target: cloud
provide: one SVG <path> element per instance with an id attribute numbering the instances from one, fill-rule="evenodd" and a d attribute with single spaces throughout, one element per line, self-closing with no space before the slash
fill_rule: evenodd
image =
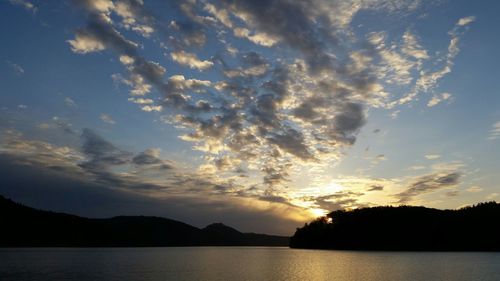
<path id="1" fill-rule="evenodd" d="M 443 101 L 449 100 L 452 96 L 451 94 L 447 93 L 442 93 L 438 95 L 433 95 L 433 96 L 429 101 L 427 104 L 428 107 L 432 107 L 438 104 Z"/>
<path id="2" fill-rule="evenodd" d="M 402 52 L 405 54 L 410 56 L 416 59 L 425 60 L 429 58 L 429 56 L 427 50 L 423 49 L 423 48 L 419 42 L 415 34 L 411 33 L 410 31 L 406 31 L 403 35 L 404 44 L 402 48 Z"/>
<path id="3" fill-rule="evenodd" d="M 166 161 L 161 159 L 160 157 L 161 149 L 157 148 L 150 148 L 134 156 L 131 161 L 135 164 L 141 166 L 155 166 L 159 168 L 160 169 L 173 169 L 173 166 Z"/>
<path id="4" fill-rule="evenodd" d="M 373 185 L 366 191 L 382 191 L 384 188 L 384 186 L 380 185 Z"/>
<path id="5" fill-rule="evenodd" d="M 473 16 L 469 16 L 467 17 L 461 18 L 457 23 L 457 25 L 461 26 L 465 26 L 475 21 L 477 19 Z"/>
<path id="6" fill-rule="evenodd" d="M 23 67 L 16 63 L 10 61 L 6 61 L 6 62 L 9 66 L 14 72 L 15 74 L 19 76 L 24 74 L 25 73 L 25 69 Z"/>
<path id="7" fill-rule="evenodd" d="M 85 128 L 82 133 L 81 137 L 83 141 L 82 151 L 87 157 L 87 161 L 79 165 L 80 166 L 95 172 L 107 171 L 110 166 L 127 164 L 130 160 L 130 153 L 119 149 L 111 143 L 103 138 L 91 129 Z"/>
<path id="8" fill-rule="evenodd" d="M 183 75 L 174 75 L 169 78 L 168 84 L 171 91 L 179 91 L 183 92 L 189 90 L 199 90 L 205 87 L 207 87 L 211 86 L 211 82 L 207 80 L 190 79 L 186 79 Z"/>
<path id="9" fill-rule="evenodd" d="M 226 26 L 232 29 L 233 25 L 233 24 L 230 18 L 229 12 L 225 9 L 217 9 L 217 7 L 212 4 L 208 3 L 205 3 L 204 10 L 213 15 L 219 21 Z"/>
<path id="10" fill-rule="evenodd" d="M 81 0 L 80 6 L 87 15 L 87 25 L 75 31 L 75 38 L 68 42 L 75 53 L 82 54 L 108 50 L 114 53 L 126 71 L 127 75 L 113 74 L 113 81 L 130 87 L 130 101 L 137 104 L 142 111 L 161 112 L 161 120 L 175 126 L 182 140 L 191 142 L 193 149 L 203 152 L 205 172 L 216 171 L 222 162 L 228 163 L 224 171 L 246 170 L 263 178 L 258 188 L 285 187 L 289 182 L 291 171 L 296 170 L 331 166 L 342 156 L 343 150 L 355 144 L 359 133 L 367 122 L 370 108 L 391 108 L 411 101 L 421 91 L 431 91 L 441 77 L 450 71 L 453 59 L 458 53 L 458 40 L 464 32 L 462 25 L 457 25 L 450 33 L 452 39 L 445 55 L 445 67 L 436 69 L 428 61 L 443 59 L 425 48 L 417 33 L 409 28 L 394 41 L 387 33 L 354 34 L 349 23 L 361 10 L 378 11 L 401 15 L 415 10 L 419 6 L 412 1 L 298 1 L 274 0 L 269 2 L 236 0 L 218 1 L 188 1 L 174 2 L 171 6 L 180 16 L 173 18 L 159 18 L 139 1 L 113 1 Z M 148 43 L 154 43 L 175 62 L 199 71 L 192 78 L 192 71 L 176 67 L 167 69 L 159 63 L 146 59 L 151 44 L 139 44 L 127 38 L 135 27 Z M 395 86 L 409 90 L 408 97 L 394 97 L 387 91 Z M 225 50 L 232 46 L 238 46 L 238 52 L 229 53 Z M 226 172 L 218 178 L 232 179 L 233 174 Z M 247 40 L 257 44 L 249 49 Z M 209 41 L 210 47 L 201 49 Z M 145 25 L 152 29 L 140 29 Z"/>
<path id="11" fill-rule="evenodd" d="M 69 97 L 65 97 L 64 100 L 65 105 L 69 107 L 77 107 L 77 105 L 75 101 L 73 99 Z"/>
<path id="12" fill-rule="evenodd" d="M 450 39 L 447 51 L 441 57 L 435 58 L 435 61 L 441 61 L 445 63 L 437 69 L 434 65 L 427 68 L 423 68 L 423 61 L 431 58 L 422 52 L 417 51 L 419 47 L 416 49 L 409 48 L 408 46 L 403 47 L 403 51 L 412 56 L 419 59 L 413 66 L 409 66 L 408 70 L 414 67 L 419 70 L 419 74 L 414 83 L 411 90 L 404 96 L 395 101 L 389 103 L 388 107 L 392 108 L 396 105 L 400 105 L 408 103 L 414 100 L 421 93 L 432 92 L 437 86 L 440 80 L 452 71 L 452 67 L 454 66 L 454 60 L 460 51 L 459 47 L 459 43 L 466 30 L 468 25 L 473 22 L 474 18 L 472 17 L 467 17 L 458 21 L 456 25 L 448 32 Z M 444 100 L 449 99 L 451 96 L 447 92 L 439 95 L 435 95 L 428 103 L 429 107 L 433 106 Z M 421 46 L 411 42 L 415 40 L 406 34 L 402 37 L 406 37 L 405 44 L 408 45 Z"/>
<path id="13" fill-rule="evenodd" d="M 190 67 L 191 69 L 204 70 L 205 70 L 213 66 L 213 62 L 206 60 L 201 61 L 203 60 L 198 59 L 196 55 L 192 53 L 190 53 L 183 51 L 177 51 L 171 53 L 171 58 L 176 62 L 182 65 Z"/>
<path id="14" fill-rule="evenodd" d="M 349 209 L 353 209 L 366 206 L 366 204 L 360 203 L 358 201 L 360 197 L 364 195 L 364 193 L 359 192 L 345 191 L 341 191 L 333 194 L 315 197 L 305 198 L 308 201 L 312 201 L 316 207 L 327 211 L 331 211 Z"/>
<path id="15" fill-rule="evenodd" d="M 462 174 L 460 172 L 452 171 L 450 172 L 439 172 L 418 177 L 412 180 L 412 181 L 406 189 L 406 190 L 395 195 L 398 200 L 398 203 L 406 203 L 412 201 L 416 196 L 427 193 L 439 190 L 445 188 L 455 187 L 459 184 L 459 180 Z"/>
<path id="16" fill-rule="evenodd" d="M 427 154 L 429 155 L 425 155 L 425 158 L 429 160 L 433 160 L 441 158 L 441 155 L 435 154 Z"/>
<path id="17" fill-rule="evenodd" d="M 283 132 L 270 136 L 269 139 L 270 142 L 277 145 L 281 149 L 290 153 L 296 156 L 301 159 L 306 160 L 313 158 L 306 145 L 305 146 L 305 141 L 303 135 L 299 132 L 291 128 L 285 128 Z"/>
<path id="18" fill-rule="evenodd" d="M 119 0 L 114 3 L 114 12 L 122 18 L 122 26 L 127 29 L 132 30 L 138 33 L 147 38 L 152 34 L 155 30 L 153 26 L 155 25 L 154 20 L 145 9 L 142 0 Z"/>
<path id="19" fill-rule="evenodd" d="M 69 213 L 84 216 L 101 218 L 122 215 L 135 215 L 158 216 L 179 220 L 199 227 L 203 227 L 214 222 L 221 222 L 246 232 L 292 235 L 291 231 L 313 218 L 301 209 L 280 203 L 264 202 L 253 199 L 238 199 L 230 200 L 216 196 L 189 196 L 179 195 L 155 197 L 144 194 L 119 189 L 119 186 L 93 182 L 84 176 L 80 176 L 76 174 L 47 169 L 37 165 L 24 165 L 25 158 L 12 155 L 0 154 L 0 169 L 6 173 L 0 186 L 1 194 L 23 204 L 40 209 Z"/>
<path id="20" fill-rule="evenodd" d="M 98 38 L 92 34 L 84 31 L 80 31 L 75 34 L 75 39 L 66 41 L 71 45 L 71 50 L 76 53 L 83 54 L 101 51 L 105 49 L 105 45 Z"/>
<path id="21" fill-rule="evenodd" d="M 114 125 L 115 123 L 116 125 L 116 122 L 110 115 L 103 113 L 98 117 L 102 120 L 102 121 L 108 124 Z"/>
<path id="22" fill-rule="evenodd" d="M 29 1 L 25 0 L 7 0 L 13 5 L 21 6 L 28 11 L 33 12 L 31 13 L 35 13 L 39 10 L 38 9 L 34 4 Z"/>
<path id="23" fill-rule="evenodd" d="M 476 193 L 481 192 L 484 190 L 481 187 L 477 186 L 472 186 L 466 189 L 467 192 Z"/>
<path id="24" fill-rule="evenodd" d="M 170 161 L 161 158 L 159 149 L 151 148 L 136 154 L 125 151 L 90 129 L 84 129 L 81 136 L 82 147 L 55 146 L 43 141 L 26 139 L 20 134 L 13 132 L 3 134 L 0 147 L 0 169 L 7 173 L 0 187 L 0 193 L 23 203 L 34 203 L 34 207 L 98 217 L 121 215 L 159 215 L 181 220 L 201 226 L 216 221 L 221 221 L 246 231 L 291 234 L 290 230 L 313 218 L 303 209 L 292 205 L 285 201 L 272 201 L 257 190 L 251 190 L 223 181 L 218 180 L 210 175 L 197 174 L 181 169 Z M 255 220 L 267 222 L 262 224 L 254 224 Z M 35 202 L 31 201 L 34 197 L 28 194 L 37 194 Z"/>
<path id="25" fill-rule="evenodd" d="M 155 102 L 151 99 L 139 98 L 129 98 L 128 100 L 134 103 L 143 105 L 144 104 L 152 104 Z"/>
<path id="26" fill-rule="evenodd" d="M 490 130 L 488 139 L 491 140 L 495 140 L 500 138 L 500 120 L 493 125 L 491 130 Z"/>
<path id="27" fill-rule="evenodd" d="M 415 166 L 411 166 L 407 169 L 410 170 L 414 171 L 426 169 L 426 166 L 420 165 L 413 165 Z"/>

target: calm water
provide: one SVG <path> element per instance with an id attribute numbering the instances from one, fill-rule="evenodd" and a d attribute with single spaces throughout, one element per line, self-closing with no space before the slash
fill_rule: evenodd
<path id="1" fill-rule="evenodd" d="M 425 253 L 397 252 L 369 252 L 298 250 L 283 248 L 251 247 L 196 247 L 192 248 L 123 248 L 79 249 L 75 248 L 57 249 L 0 249 L 0 280 L 35 280 L 39 281 L 72 280 L 84 281 L 91 280 L 117 280 L 121 281 L 142 280 L 208 281 L 223 280 L 259 281 L 272 280 L 313 280 L 335 280 L 339 281 L 350 280 L 469 280 L 500 280 L 500 253 Z"/>

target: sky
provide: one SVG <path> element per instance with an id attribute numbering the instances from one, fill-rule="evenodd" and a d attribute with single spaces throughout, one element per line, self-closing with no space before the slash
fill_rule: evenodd
<path id="1" fill-rule="evenodd" d="M 151 215 L 172 218 L 200 227 L 219 221 L 243 231 L 290 235 L 306 222 L 334 210 L 386 205 L 417 205 L 450 210 L 485 201 L 500 200 L 500 109 L 499 4 L 495 1 L 438 0 L 434 1 L 382 0 L 175 0 L 169 1 L 117 0 L 72 0 L 62 1 L 0 0 L 0 162 L 0 194 L 32 207 L 93 217 L 108 217 L 118 215 Z"/>

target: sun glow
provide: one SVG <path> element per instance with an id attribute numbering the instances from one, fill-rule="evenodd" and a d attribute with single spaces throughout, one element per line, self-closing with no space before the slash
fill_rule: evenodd
<path id="1" fill-rule="evenodd" d="M 312 208 L 308 210 L 310 211 L 308 212 L 311 212 L 314 216 L 319 217 L 325 216 L 327 213 L 327 211 L 322 209 L 316 208 Z"/>
<path id="2" fill-rule="evenodd" d="M 331 182 L 325 186 L 324 191 L 328 193 L 329 194 L 339 192 L 345 189 L 343 186 L 337 183 L 332 181 L 333 182 Z"/>

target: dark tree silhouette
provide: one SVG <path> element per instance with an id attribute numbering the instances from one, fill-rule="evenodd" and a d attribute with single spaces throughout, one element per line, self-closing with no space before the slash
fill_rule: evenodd
<path id="1" fill-rule="evenodd" d="M 347 211 L 341 210 L 332 212 L 298 229 L 290 241 L 290 247 L 296 248 L 336 249 L 355 250 L 400 250 L 423 251 L 500 251 L 500 205 L 495 202 L 488 202 L 455 210 L 441 210 L 422 207 L 403 206 L 397 207 L 382 207 L 364 208 Z"/>

